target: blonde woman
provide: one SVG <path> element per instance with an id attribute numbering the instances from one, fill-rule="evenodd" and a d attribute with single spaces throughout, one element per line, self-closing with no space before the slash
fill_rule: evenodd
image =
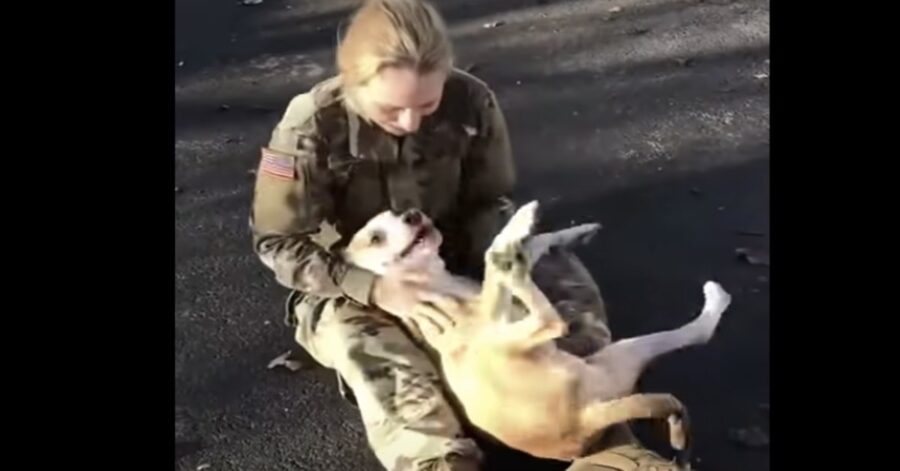
<path id="1" fill-rule="evenodd" d="M 444 235 L 444 257 L 451 271 L 478 275 L 484 250 L 513 207 L 508 197 L 514 186 L 514 166 L 504 117 L 491 90 L 476 78 L 453 68 L 453 53 L 443 21 L 433 7 L 419 0 L 369 0 L 357 11 L 337 51 L 338 74 L 293 99 L 262 152 L 251 217 L 255 251 L 280 284 L 292 290 L 288 305 L 288 320 L 296 329 L 296 339 L 319 363 L 336 371 L 342 393 L 356 399 L 371 448 L 387 470 L 478 470 L 483 456 L 474 441 L 467 437 L 440 383 L 440 378 L 431 361 L 382 311 L 393 313 L 408 311 L 419 301 L 418 288 L 412 279 L 404 289 L 383 285 L 376 275 L 340 261 L 333 253 L 369 219 L 386 208 L 399 212 L 416 207 L 431 217 Z M 559 253 L 536 266 L 535 277 L 552 298 L 566 300 L 560 311 L 571 318 L 570 351 L 587 354 L 609 340 L 600 293 L 582 266 L 569 253 Z M 569 470 L 670 470 L 676 467 L 636 444 L 624 426 L 599 453 L 576 461 Z M 553 285 L 560 269 L 583 281 L 578 287 Z"/>

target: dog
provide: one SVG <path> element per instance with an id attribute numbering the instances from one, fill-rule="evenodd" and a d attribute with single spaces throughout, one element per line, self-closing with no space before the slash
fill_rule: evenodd
<path id="1" fill-rule="evenodd" d="M 448 273 L 438 252 L 443 238 L 428 217 L 414 209 L 398 215 L 387 210 L 373 218 L 352 237 L 342 254 L 347 261 L 387 278 L 416 272 L 426 276 L 430 289 L 443 294 L 420 304 L 410 313 L 394 314 L 419 335 L 438 355 L 447 386 L 461 405 L 465 418 L 477 429 L 505 445 L 540 458 L 571 461 L 585 454 L 587 444 L 599 439 L 610 426 L 636 419 L 667 419 L 672 447 L 680 451 L 679 461 L 688 461 L 688 419 L 682 403 L 671 394 L 634 394 L 635 384 L 649 362 L 664 354 L 709 341 L 732 298 L 717 282 L 707 281 L 703 287 L 705 303 L 698 317 L 678 329 L 615 341 L 584 359 L 560 350 L 553 341 L 567 334 L 567 325 L 529 275 L 536 261 L 553 247 L 586 241 L 601 227 L 597 224 L 585 224 L 555 232 L 533 235 L 538 203 L 534 201 L 519 208 L 493 240 L 485 255 L 484 281 L 480 284 Z M 461 304 L 453 305 L 453 298 L 462 299 Z"/>

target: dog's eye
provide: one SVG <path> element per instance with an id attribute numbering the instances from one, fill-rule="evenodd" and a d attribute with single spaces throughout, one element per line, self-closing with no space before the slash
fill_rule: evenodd
<path id="1" fill-rule="evenodd" d="M 371 234 L 370 239 L 370 244 L 373 245 L 377 245 L 381 244 L 384 240 L 384 235 L 381 231 L 376 231 Z"/>

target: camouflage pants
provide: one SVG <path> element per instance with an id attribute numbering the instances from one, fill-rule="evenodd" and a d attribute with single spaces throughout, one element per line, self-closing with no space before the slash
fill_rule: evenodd
<path id="1" fill-rule="evenodd" d="M 482 454 L 475 442 L 464 435 L 463 427 L 442 388 L 439 374 L 428 355 L 412 341 L 406 332 L 384 314 L 362 308 L 342 299 L 324 302 L 307 299 L 293 302 L 290 307 L 297 321 L 296 340 L 323 366 L 334 369 L 351 390 L 361 413 L 370 446 L 383 466 L 389 471 L 450 470 L 477 470 Z M 577 355 L 588 355 L 610 342 L 606 313 L 599 290 L 588 272 L 575 256 L 565 250 L 555 250 L 540 260 L 533 272 L 533 277 L 569 324 L 569 335 L 558 341 L 560 347 Z M 595 447 L 600 452 L 575 461 L 568 469 L 572 471 L 635 471 L 640 470 L 675 471 L 676 466 L 640 446 L 626 426 L 621 426 Z M 347 392 L 342 383 L 342 394 Z"/>
<path id="2" fill-rule="evenodd" d="M 351 393 L 361 413 L 369 444 L 380 462 L 389 471 L 464 469 L 451 467 L 448 462 L 457 459 L 461 464 L 467 461 L 473 465 L 480 460 L 480 452 L 474 441 L 463 436 L 462 427 L 443 392 L 438 372 L 428 355 L 416 345 L 400 326 L 378 311 L 367 310 L 342 299 L 328 301 L 311 312 L 301 302 L 294 308 L 297 318 L 296 340 L 323 366 L 336 370 L 342 394 L 346 397 Z M 346 391 L 344 380 L 351 391 Z"/>

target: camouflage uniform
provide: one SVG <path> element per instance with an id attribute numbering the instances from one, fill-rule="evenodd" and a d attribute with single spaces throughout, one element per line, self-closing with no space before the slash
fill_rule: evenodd
<path id="1" fill-rule="evenodd" d="M 399 212 L 415 206 L 429 215 L 444 235 L 442 254 L 452 272 L 479 276 L 484 252 L 514 207 L 508 198 L 516 179 L 504 117 L 487 85 L 458 69 L 448 78 L 439 110 L 424 119 L 417 133 L 397 139 L 344 107 L 339 77 L 326 80 L 292 100 L 263 153 L 255 189 L 251 220 L 255 250 L 265 265 L 272 269 L 278 282 L 292 290 L 287 307 L 289 321 L 296 329 L 296 339 L 320 364 L 336 370 L 342 393 L 356 397 L 370 444 L 381 463 L 389 470 L 476 469 L 481 454 L 474 441 L 464 435 L 463 427 L 441 386 L 439 374 L 429 356 L 412 342 L 406 332 L 369 302 L 375 275 L 343 262 L 334 253 L 375 214 L 389 208 Z M 570 350 L 588 353 L 609 340 L 600 294 L 578 260 L 559 250 L 536 267 L 535 276 L 552 298 L 560 301 L 561 314 L 573 321 Z M 562 271 L 581 283 L 546 283 L 557 280 Z M 658 470 L 668 469 L 667 462 L 654 458 Z M 649 453 L 633 445 L 629 449 L 647 457 Z M 628 466 L 584 469 L 639 469 Z"/>

